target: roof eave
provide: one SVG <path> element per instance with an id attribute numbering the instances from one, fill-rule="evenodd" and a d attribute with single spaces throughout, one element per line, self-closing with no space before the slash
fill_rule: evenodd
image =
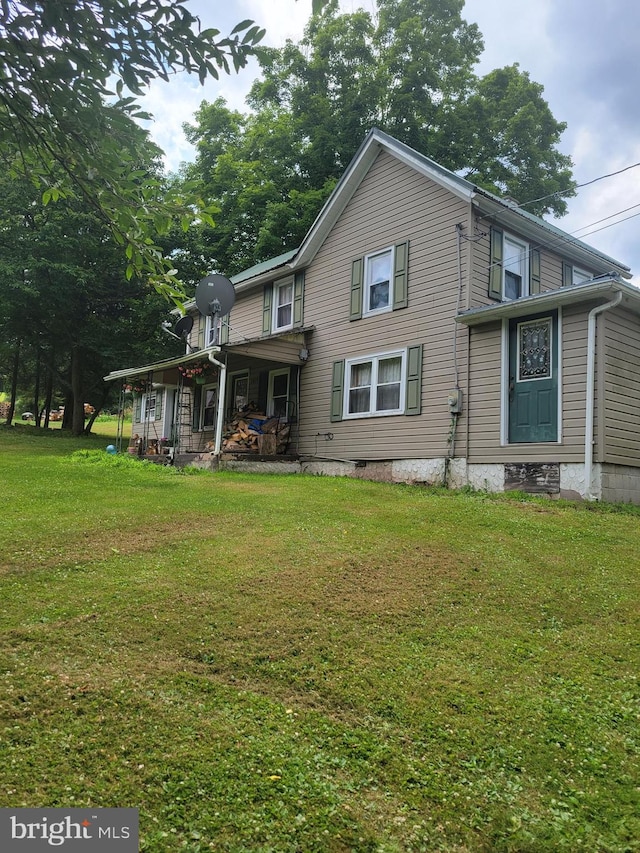
<path id="1" fill-rule="evenodd" d="M 467 310 L 456 315 L 456 322 L 470 327 L 482 325 L 495 321 L 554 309 L 561 306 L 610 296 L 622 291 L 626 303 L 640 314 L 640 289 L 614 276 L 603 280 L 582 283 L 530 296 L 495 304 Z"/>
<path id="2" fill-rule="evenodd" d="M 441 167 L 433 161 L 376 128 L 370 131 L 339 181 L 308 232 L 297 254 L 291 263 L 293 269 L 309 264 L 360 185 L 379 153 L 384 150 L 393 155 L 401 162 L 446 188 L 462 200 L 471 202 L 474 187 L 468 181 Z"/>
<path id="3" fill-rule="evenodd" d="M 558 248 L 558 253 L 598 274 L 615 273 L 627 279 L 632 277 L 629 267 L 581 241 L 542 219 L 507 202 L 476 186 L 472 202 L 481 213 L 495 218 L 496 224 L 511 227 L 523 236 L 534 241 L 543 248 Z"/>

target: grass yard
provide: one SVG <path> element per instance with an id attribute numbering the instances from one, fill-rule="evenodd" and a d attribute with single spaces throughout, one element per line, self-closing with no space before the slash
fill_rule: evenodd
<path id="1" fill-rule="evenodd" d="M 636 853 L 640 850 L 639 755 L 639 582 L 640 513 L 634 509 L 451 493 L 344 479 L 184 473 L 104 453 L 105 437 L 79 439 L 20 427 L 0 430 L 0 806 L 132 806 L 140 809 L 142 851 L 247 851 L 251 853 L 399 853 L 405 851 L 532 853 Z"/>

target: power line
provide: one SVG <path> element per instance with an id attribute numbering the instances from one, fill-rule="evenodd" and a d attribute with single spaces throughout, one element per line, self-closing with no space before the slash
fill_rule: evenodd
<path id="1" fill-rule="evenodd" d="M 630 219 L 640 216 L 640 212 L 638 212 L 615 222 L 609 224 L 593 230 L 588 232 L 580 237 L 579 239 L 582 239 L 582 237 L 598 232 L 622 223 Z M 614 217 L 619 214 L 613 214 Z M 589 225 L 584 227 L 590 227 Z M 640 206 L 639 204 L 635 206 Z M 611 218 L 610 216 L 606 218 Z M 603 219 L 599 221 L 604 221 Z M 623 212 L 625 211 L 620 211 Z M 583 229 L 578 229 L 581 230 Z"/>
<path id="2" fill-rule="evenodd" d="M 640 166 L 640 162 L 637 162 L 621 169 L 598 177 L 583 183 L 575 185 L 574 189 L 579 189 L 593 184 L 604 179 L 618 175 L 637 167 Z M 525 207 L 529 205 L 561 195 L 566 194 L 567 190 L 560 190 L 553 193 L 519 204 L 518 207 Z"/>

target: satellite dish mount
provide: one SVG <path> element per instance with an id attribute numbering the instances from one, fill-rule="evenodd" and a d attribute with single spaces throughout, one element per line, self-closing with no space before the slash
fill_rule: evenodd
<path id="1" fill-rule="evenodd" d="M 211 323 L 217 340 L 218 334 L 217 324 L 219 319 L 229 314 L 235 302 L 235 291 L 233 285 L 229 279 L 219 274 L 212 274 L 202 279 L 197 285 L 195 295 L 196 305 L 200 313 L 204 316 L 212 318 Z"/>

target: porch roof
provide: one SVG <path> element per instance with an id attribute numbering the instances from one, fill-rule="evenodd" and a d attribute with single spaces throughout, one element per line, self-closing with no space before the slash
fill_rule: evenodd
<path id="1" fill-rule="evenodd" d="M 144 377 L 153 372 L 159 372 L 163 370 L 203 360 L 208 358 L 210 354 L 215 355 L 221 351 L 221 347 L 216 346 L 186 354 L 177 357 L 141 366 L 127 368 L 111 372 L 107 375 L 103 377 L 103 381 L 111 381 L 125 379 L 131 379 Z"/>
<path id="2" fill-rule="evenodd" d="M 257 359 L 292 365 L 303 363 L 308 357 L 307 344 L 308 336 L 316 327 L 308 326 L 288 330 L 265 337 L 258 337 L 211 347 L 150 364 L 113 371 L 103 377 L 104 381 L 112 381 L 145 377 L 150 373 L 158 372 L 191 363 L 208 359 L 210 354 L 214 356 L 221 353 L 240 354 Z"/>
<path id="3" fill-rule="evenodd" d="M 640 314 L 640 288 L 624 281 L 617 275 L 599 277 L 589 281 L 522 298 L 466 310 L 456 314 L 456 322 L 468 326 L 477 326 L 513 317 L 541 311 L 552 310 L 560 306 L 595 300 L 609 299 L 622 291 L 623 299 L 621 305 L 634 312 Z"/>

